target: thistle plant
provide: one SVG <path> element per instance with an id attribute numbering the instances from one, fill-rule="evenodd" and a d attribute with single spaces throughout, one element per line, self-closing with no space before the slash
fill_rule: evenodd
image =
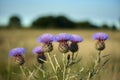
<path id="1" fill-rule="evenodd" d="M 20 68 L 25 77 L 26 80 L 40 80 L 38 79 L 45 80 L 87 80 L 85 79 L 89 80 L 91 79 L 100 72 L 105 64 L 107 63 L 108 59 L 102 63 L 101 64 L 101 51 L 103 51 L 104 50 L 106 46 L 105 47 L 105 42 L 108 38 L 109 37 L 108 34 L 100 32 L 96 33 L 91 37 L 95 40 L 96 40 L 95 47 L 98 52 L 97 57 L 97 59 L 96 59 L 93 67 L 87 71 L 84 71 L 85 70 L 84 67 L 80 68 L 79 71 L 77 71 L 73 73 L 71 65 L 72 67 L 75 64 L 79 63 L 80 65 L 84 65 L 78 62 L 80 62 L 80 57 L 79 59 L 76 57 L 80 49 L 79 42 L 80 44 L 83 40 L 84 39 L 80 36 L 76 34 L 72 34 L 62 33 L 55 35 L 49 34 L 51 33 L 46 33 L 38 37 L 38 42 L 42 44 L 42 46 L 38 46 L 33 49 L 32 52 L 33 54 L 37 55 L 37 62 L 41 65 L 39 66 L 35 64 L 34 65 L 33 70 L 29 70 L 28 68 L 28 72 L 21 67 Z M 22 55 L 25 53 L 25 49 L 23 48 L 13 48 L 9 53 L 10 57 L 14 57 L 16 62 L 21 66 L 26 62 L 25 61 Z M 57 42 L 59 43 L 58 47 L 58 51 L 59 53 L 54 54 L 52 53 L 53 49 L 53 42 Z M 55 54 L 59 54 L 62 55 L 61 60 L 59 61 L 56 56 L 58 56 Z M 52 70 L 51 68 L 52 71 L 45 70 L 48 68 L 44 68 L 45 66 L 47 67 L 51 66 Z M 42 72 L 43 74 L 43 78 L 39 77 L 39 72 Z M 45 64 L 50 64 L 49 66 L 43 65 Z M 86 72 L 86 74 L 81 73 L 84 72 L 82 71 Z M 62 61 L 62 65 L 61 63 Z M 75 55 L 76 53 L 76 56 Z M 102 64 L 102 67 L 101 65 Z"/>
<path id="2" fill-rule="evenodd" d="M 25 50 L 26 52 L 25 48 L 15 48 L 11 50 L 10 49 L 9 55 L 10 57 L 14 57 L 15 63 L 18 63 L 16 64 L 20 65 L 20 69 L 22 72 L 22 73 L 25 77 L 27 79 L 26 75 L 23 69 L 23 66 L 22 66 L 25 62 L 24 57 L 23 59 L 23 54 L 25 54 Z"/>
<path id="3" fill-rule="evenodd" d="M 71 40 L 70 49 L 71 53 L 72 51 L 72 61 L 74 58 L 74 53 L 78 51 L 79 47 L 78 48 L 78 43 L 83 41 L 83 38 L 81 36 L 77 35 L 73 34 L 75 35 L 71 35 L 70 42 Z"/>
<path id="4" fill-rule="evenodd" d="M 38 37 L 38 42 L 42 43 L 43 45 L 44 52 L 51 52 L 53 49 L 52 40 L 53 42 L 55 37 L 51 34 L 47 33 L 45 34 L 44 34 Z"/>
<path id="5" fill-rule="evenodd" d="M 48 56 L 49 60 L 54 72 L 56 73 L 55 66 L 54 67 L 53 62 L 51 58 L 49 53 L 53 50 L 53 46 L 52 43 L 55 39 L 55 38 L 52 34 L 48 33 L 44 34 L 38 37 L 38 42 L 42 43 L 43 44 L 42 48 L 43 46 L 43 50 L 46 54 L 47 52 L 47 58 Z"/>
<path id="6" fill-rule="evenodd" d="M 26 62 L 25 61 L 22 55 L 25 53 L 25 49 L 23 48 L 15 48 L 11 50 L 10 49 L 9 55 L 10 57 L 14 57 L 15 62 L 20 65 L 22 65 Z"/>
<path id="7" fill-rule="evenodd" d="M 91 37 L 95 40 L 97 40 L 97 41 L 95 45 L 95 46 L 98 51 L 98 56 L 97 63 L 99 64 L 101 60 L 100 56 L 101 52 L 101 51 L 105 49 L 105 39 L 106 41 L 109 37 L 108 38 L 108 34 L 100 32 L 96 33 Z"/>
<path id="8" fill-rule="evenodd" d="M 101 52 L 102 51 L 105 49 L 105 39 L 106 41 L 109 37 L 108 34 L 101 32 L 97 32 L 99 33 L 96 33 L 91 37 L 95 40 L 97 40 L 95 44 L 95 48 L 99 51 L 98 52 L 97 56 L 98 54 L 97 59 L 96 61 L 95 59 L 95 64 L 93 69 L 91 69 L 93 70 L 89 72 L 88 79 L 89 80 L 101 70 L 103 66 L 100 66 L 101 60 L 101 56 L 100 58 Z M 106 61 L 108 61 L 107 59 L 103 65 L 105 65 Z"/>
<path id="9" fill-rule="evenodd" d="M 46 56 L 44 54 L 43 48 L 40 46 L 36 47 L 33 49 L 33 54 L 37 54 L 37 59 L 38 63 L 42 64 L 41 65 L 41 68 L 43 68 L 43 65 L 46 60 Z"/>
<path id="10" fill-rule="evenodd" d="M 61 53 L 67 53 L 69 51 L 69 47 L 68 42 L 70 39 L 71 35 L 70 35 L 66 33 L 61 33 L 56 36 L 56 41 L 59 42 L 59 47 L 58 48 Z"/>

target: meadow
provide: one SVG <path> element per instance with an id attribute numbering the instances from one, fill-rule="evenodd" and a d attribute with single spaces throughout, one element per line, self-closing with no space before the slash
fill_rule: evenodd
<path id="1" fill-rule="evenodd" d="M 78 57 L 81 58 L 81 61 L 70 68 L 74 68 L 72 69 L 74 70 L 70 71 L 74 73 L 76 70 L 76 72 L 82 68 L 83 67 L 85 68 L 91 65 L 91 62 L 93 62 L 98 52 L 95 48 L 95 42 L 92 38 L 92 35 L 97 32 L 104 32 L 108 34 L 109 36 L 109 40 L 105 41 L 106 45 L 105 51 L 104 49 L 102 52 L 101 57 L 109 54 L 110 59 L 106 65 L 104 67 L 101 72 L 97 75 L 91 80 L 120 80 L 120 31 L 102 30 L 69 30 L 65 29 L 65 30 L 60 29 L 62 30 L 42 29 L 43 30 L 37 29 L 8 29 L 10 30 L 5 29 L 1 29 L 0 32 L 0 80 L 22 80 L 25 78 L 21 78 L 21 72 L 19 68 L 14 62 L 13 58 L 9 58 L 8 54 L 10 50 L 16 47 L 22 47 L 26 48 L 26 54 L 24 55 L 25 61 L 25 65 L 23 66 L 26 66 L 30 68 L 30 70 L 32 70 L 31 67 L 32 67 L 34 62 L 34 64 L 38 64 L 36 60 L 36 55 L 32 54 L 32 49 L 37 46 L 41 45 L 41 44 L 37 42 L 37 40 L 38 36 L 43 35 L 41 34 L 48 33 L 57 34 L 62 33 L 77 34 L 83 37 L 83 42 L 79 43 L 79 46 Z M 56 42 L 52 44 L 54 44 L 54 49 L 51 54 L 56 54 L 56 56 L 60 61 L 60 59 L 62 56 L 57 47 L 58 47 L 58 43 Z M 49 67 L 49 65 L 45 65 L 45 67 Z M 73 80 L 78 80 L 76 79 L 70 79 Z M 84 75 L 87 75 L 85 72 Z M 49 70 L 52 68 L 48 69 Z M 42 79 L 37 79 L 40 80 Z M 69 51 L 68 53 L 70 53 Z M 54 80 L 53 78 L 52 80 Z"/>

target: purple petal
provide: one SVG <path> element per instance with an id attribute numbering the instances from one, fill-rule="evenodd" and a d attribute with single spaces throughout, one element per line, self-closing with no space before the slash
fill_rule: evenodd
<path id="1" fill-rule="evenodd" d="M 12 57 L 16 55 L 23 55 L 25 52 L 26 51 L 25 48 L 15 48 L 11 50 L 10 49 L 9 56 Z"/>
<path id="2" fill-rule="evenodd" d="M 82 42 L 83 40 L 83 38 L 81 36 L 77 35 L 73 35 L 75 34 L 71 35 L 70 41 L 73 42 Z"/>
<path id="3" fill-rule="evenodd" d="M 40 46 L 36 47 L 35 47 L 32 52 L 33 52 L 33 54 L 39 53 L 43 53 L 44 51 L 42 47 Z"/>
<path id="4" fill-rule="evenodd" d="M 61 33 L 56 36 L 56 41 L 69 41 L 71 36 L 70 34 L 65 33 Z"/>
<path id="5" fill-rule="evenodd" d="M 108 34 L 100 32 L 96 33 L 91 37 L 95 40 L 107 40 L 109 38 Z"/>
<path id="6" fill-rule="evenodd" d="M 51 34 L 47 33 L 45 34 L 44 34 L 38 37 L 38 42 L 43 43 L 49 43 L 55 40 L 54 39 L 55 37 Z"/>

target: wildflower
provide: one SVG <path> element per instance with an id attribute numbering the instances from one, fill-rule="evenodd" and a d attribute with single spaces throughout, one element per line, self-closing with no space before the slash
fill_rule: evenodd
<path id="1" fill-rule="evenodd" d="M 47 44 L 48 43 L 52 43 L 50 42 L 54 41 L 54 36 L 51 34 L 47 33 L 45 34 L 44 34 L 38 37 L 38 42 Z"/>
<path id="2" fill-rule="evenodd" d="M 56 36 L 56 41 L 60 42 L 69 41 L 71 36 L 70 34 L 65 33 L 61 33 Z"/>
<path id="3" fill-rule="evenodd" d="M 47 34 L 43 34 L 43 35 L 38 37 L 38 42 L 43 43 L 43 46 L 44 52 L 51 52 L 53 49 L 52 41 L 53 42 L 55 38 L 52 34 L 46 33 Z"/>
<path id="4" fill-rule="evenodd" d="M 43 48 L 40 46 L 36 47 L 35 47 L 32 52 L 34 53 L 32 54 L 43 54 L 44 52 Z"/>
<path id="5" fill-rule="evenodd" d="M 56 36 L 56 41 L 59 42 L 59 48 L 58 46 L 59 51 L 63 53 L 67 53 L 69 50 L 68 42 L 70 39 L 71 35 L 65 33 L 61 33 Z"/>
<path id="6" fill-rule="evenodd" d="M 104 41 L 108 39 L 109 38 L 108 34 L 100 32 L 96 33 L 91 37 L 95 40 Z"/>
<path id="7" fill-rule="evenodd" d="M 76 43 L 84 41 L 83 40 L 83 38 L 81 36 L 73 34 L 74 35 L 71 35 L 70 41 Z"/>
<path id="8" fill-rule="evenodd" d="M 25 61 L 22 55 L 25 53 L 25 49 L 23 48 L 16 48 L 12 49 L 9 53 L 10 58 L 11 57 L 15 57 L 15 62 L 19 64 L 19 65 L 23 65 Z"/>
<path id="9" fill-rule="evenodd" d="M 43 48 L 40 46 L 36 47 L 33 49 L 33 54 L 37 54 L 37 61 L 42 64 L 43 64 L 46 59 L 46 57 L 45 57 Z"/>
<path id="10" fill-rule="evenodd" d="M 84 41 L 83 40 L 83 38 L 81 36 L 77 35 L 71 35 L 70 41 L 71 41 L 70 47 L 70 51 L 74 53 L 74 52 L 78 51 L 78 44 L 76 43 Z"/>
<path id="11" fill-rule="evenodd" d="M 105 45 L 104 41 L 108 39 L 109 38 L 108 34 L 100 32 L 96 33 L 91 37 L 95 40 L 97 40 L 96 45 L 96 49 L 100 51 L 104 50 L 105 49 Z"/>

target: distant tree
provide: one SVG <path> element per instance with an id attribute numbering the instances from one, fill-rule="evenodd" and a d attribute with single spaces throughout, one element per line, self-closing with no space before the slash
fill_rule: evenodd
<path id="1" fill-rule="evenodd" d="M 63 16 L 59 16 L 55 18 L 55 26 L 58 26 L 58 28 L 74 28 L 75 27 L 75 23 L 67 18 Z"/>
<path id="2" fill-rule="evenodd" d="M 40 17 L 34 21 L 33 20 L 32 27 L 35 28 L 48 28 L 48 26 L 52 25 L 52 24 L 54 21 L 54 17 L 50 16 L 46 16 L 48 17 Z"/>
<path id="3" fill-rule="evenodd" d="M 88 21 L 83 21 L 85 22 L 77 22 L 76 24 L 76 28 L 89 29 L 94 29 L 95 27 L 95 29 L 99 27 L 97 26 L 92 24 Z"/>
<path id="4" fill-rule="evenodd" d="M 118 30 L 117 29 L 115 25 L 113 25 L 111 29 L 114 31 Z"/>
<path id="5" fill-rule="evenodd" d="M 106 24 L 104 24 L 100 27 L 103 29 L 109 29 L 110 27 Z"/>
<path id="6" fill-rule="evenodd" d="M 33 28 L 73 28 L 74 26 L 74 22 L 70 21 L 70 20 L 63 16 L 54 17 L 52 16 L 48 16 L 44 17 L 40 17 L 34 21 L 33 22 L 32 24 Z"/>
<path id="7" fill-rule="evenodd" d="M 8 27 L 11 28 L 21 28 L 22 27 L 20 18 L 17 16 L 12 16 L 11 18 L 10 16 Z"/>

